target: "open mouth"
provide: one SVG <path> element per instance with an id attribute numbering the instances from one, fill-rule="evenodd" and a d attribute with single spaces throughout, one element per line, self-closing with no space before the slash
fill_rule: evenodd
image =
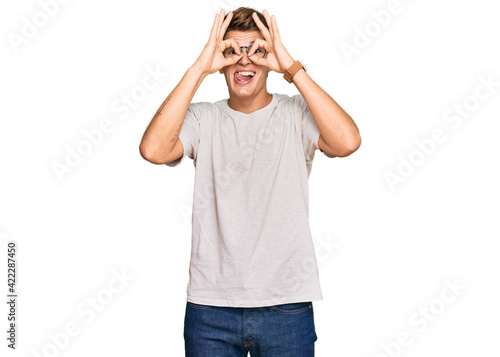
<path id="1" fill-rule="evenodd" d="M 248 71 L 243 71 L 239 72 L 235 72 L 235 73 L 234 77 L 236 82 L 240 84 L 247 84 L 251 82 L 253 78 L 256 74 L 256 72 Z"/>

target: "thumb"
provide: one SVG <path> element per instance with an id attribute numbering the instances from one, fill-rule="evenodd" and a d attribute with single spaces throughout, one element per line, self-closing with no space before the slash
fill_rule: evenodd
<path id="1" fill-rule="evenodd" d="M 267 62 L 265 58 L 260 58 L 254 55 L 253 55 L 249 57 L 251 61 L 258 65 L 265 66 L 267 67 Z"/>
<path id="2" fill-rule="evenodd" d="M 224 61 L 224 66 L 232 65 L 236 63 L 240 60 L 243 55 L 241 54 L 237 55 L 235 55 L 230 58 L 225 58 Z"/>

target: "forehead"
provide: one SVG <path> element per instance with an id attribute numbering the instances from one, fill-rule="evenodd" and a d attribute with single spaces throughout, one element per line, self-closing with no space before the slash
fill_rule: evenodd
<path id="1" fill-rule="evenodd" d="M 233 39 L 240 45 L 244 45 L 248 43 L 252 42 L 256 39 L 264 39 L 264 37 L 262 36 L 260 31 L 239 31 L 234 30 L 227 32 L 224 37 L 225 40 L 229 39 Z"/>

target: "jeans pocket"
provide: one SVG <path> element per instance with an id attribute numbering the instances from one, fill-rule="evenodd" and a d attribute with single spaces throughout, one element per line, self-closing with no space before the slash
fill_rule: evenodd
<path id="1" fill-rule="evenodd" d="M 195 303 L 188 301 L 187 302 L 187 306 L 191 308 L 200 309 L 206 309 L 212 307 L 208 305 L 203 305 Z"/>
<path id="2" fill-rule="evenodd" d="M 306 311 L 312 308 L 312 302 L 308 301 L 310 302 L 303 302 L 291 303 L 276 305 L 272 306 L 273 310 L 283 314 L 294 314 Z"/>

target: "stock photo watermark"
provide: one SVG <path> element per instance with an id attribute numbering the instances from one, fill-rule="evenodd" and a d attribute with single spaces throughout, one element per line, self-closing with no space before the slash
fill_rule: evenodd
<path id="1" fill-rule="evenodd" d="M 7 312 L 6 320 L 7 322 L 6 335 L 7 347 L 14 350 L 17 348 L 19 325 L 17 315 L 18 317 L 18 301 L 17 276 L 16 274 L 18 266 L 17 255 L 18 251 L 17 240 L 7 240 L 9 234 L 0 233 L 0 247 L 3 247 L 4 240 L 6 243 L 6 278 L 7 292 L 6 296 Z"/>
<path id="2" fill-rule="evenodd" d="M 17 262 L 18 246 L 17 241 L 13 240 L 7 240 L 7 298 L 8 312 L 7 316 L 8 326 L 7 335 L 8 347 L 15 350 L 18 339 L 18 333 L 19 329 L 18 318 L 18 292 L 17 285 L 18 281 L 17 277 L 18 261 Z"/>
<path id="3" fill-rule="evenodd" d="M 266 145 L 274 139 L 274 134 L 279 133 L 285 130 L 286 124 L 284 118 L 277 118 L 273 128 L 260 128 L 255 136 L 249 134 L 245 137 L 241 139 L 240 149 L 231 160 L 229 157 L 224 163 L 223 167 L 214 162 L 214 179 L 204 184 L 198 192 L 202 199 L 198 201 L 198 205 L 193 209 L 195 212 L 204 210 L 215 198 L 216 192 L 220 192 L 224 190 L 230 190 L 233 185 L 240 184 L 241 180 L 251 169 L 254 155 L 256 151 L 266 150 Z"/>
<path id="4" fill-rule="evenodd" d="M 243 3 L 243 0 L 225 0 L 227 1 L 214 0 L 212 3 L 212 5 L 215 11 L 218 12 L 222 9 L 232 8 L 236 8 L 237 7 Z"/>
<path id="5" fill-rule="evenodd" d="M 17 30 L 8 32 L 7 34 L 7 38 L 13 50 L 16 54 L 19 53 L 22 47 L 28 45 L 32 40 L 38 36 L 43 29 L 47 27 L 52 20 L 58 16 L 63 6 L 67 4 L 72 0 L 40 0 L 37 2 L 38 8 L 32 12 L 29 16 L 22 16 Z M 238 6 L 244 1 L 240 0 L 229 0 L 223 1 L 219 0 L 215 0 L 211 3 L 213 7 L 217 12 L 224 7 L 224 9 Z"/>
<path id="6" fill-rule="evenodd" d="M 390 0 L 387 4 L 386 8 L 377 11 L 373 10 L 370 12 L 371 20 L 367 21 L 362 27 L 356 26 L 354 29 L 355 33 L 351 42 L 342 41 L 339 46 L 347 62 L 351 64 L 353 55 L 357 55 L 361 54 L 363 50 L 369 46 L 373 39 L 379 36 L 383 31 L 383 29 L 388 27 L 392 22 L 393 18 L 404 10 L 404 7 L 400 0 Z M 404 2 L 412 2 L 412 0 L 404 0 Z"/>
<path id="7" fill-rule="evenodd" d="M 279 281 L 281 280 L 289 282 L 286 292 L 281 290 L 275 286 L 271 287 L 270 291 L 271 295 L 293 295 L 300 289 L 301 285 L 304 280 L 311 280 L 315 278 L 315 275 L 319 273 L 319 266 L 333 258 L 334 255 L 338 250 L 343 245 L 330 234 L 315 236 L 312 237 L 316 259 L 312 257 L 307 258 L 301 261 L 291 269 L 280 271 Z M 266 302 L 270 305 L 274 304 L 272 300 Z"/>
<path id="8" fill-rule="evenodd" d="M 82 137 L 78 142 L 73 145 L 66 145 L 65 150 L 64 160 L 58 161 L 52 161 L 51 166 L 53 171 L 59 182 L 62 182 L 65 175 L 71 173 L 83 162 L 84 158 L 92 154 L 95 148 L 102 144 L 106 136 L 113 132 L 116 128 L 115 121 L 107 117 L 102 117 L 96 127 L 89 130 L 82 130 Z M 137 108 L 141 102 L 147 99 L 149 93 L 159 87 L 168 76 L 169 72 L 163 72 L 157 64 L 156 68 L 152 68 L 147 66 L 145 70 L 147 73 L 143 78 L 140 84 L 133 87 L 121 95 L 110 104 L 110 110 L 114 113 L 118 115 L 118 119 L 123 120 L 127 118 L 133 110 Z"/>
<path id="9" fill-rule="evenodd" d="M 79 319 L 73 319 L 67 322 L 61 330 L 53 332 L 52 331 L 47 334 L 47 338 L 49 341 L 40 348 L 31 350 L 33 357 L 53 357 L 57 356 L 68 347 L 73 340 L 83 332 L 84 328 L 94 321 L 114 300 L 118 294 L 121 294 L 124 290 L 135 277 L 126 272 L 124 267 L 122 267 L 121 273 L 112 268 L 111 273 L 113 277 L 109 279 L 106 286 L 98 291 L 95 295 L 89 296 L 82 302 L 76 306 L 75 313 Z"/>
<path id="10" fill-rule="evenodd" d="M 339 241 L 331 234 L 325 234 L 327 235 L 313 236 L 313 241 L 317 260 L 320 265 L 325 262 L 329 261 L 333 256 L 340 248 L 344 244 Z"/>
<path id="11" fill-rule="evenodd" d="M 382 352 L 377 354 L 376 357 L 396 357 L 401 356 L 404 349 L 410 347 L 421 334 L 428 330 L 429 326 L 436 322 L 440 316 L 444 314 L 457 299 L 467 288 L 456 276 L 453 280 L 445 279 L 443 284 L 444 286 L 441 290 L 439 295 L 431 300 L 427 303 L 418 307 L 408 318 L 407 323 L 410 327 L 399 332 L 394 339 L 388 342 L 380 343 L 380 348 Z"/>
<path id="12" fill-rule="evenodd" d="M 414 149 L 409 152 L 406 156 L 400 155 L 397 156 L 397 168 L 393 170 L 384 171 L 384 177 L 392 193 L 396 190 L 397 186 L 405 182 L 416 172 L 417 168 L 422 166 L 437 150 L 448 138 L 450 133 L 459 129 L 463 126 L 464 120 L 470 119 L 473 113 L 479 109 L 481 103 L 492 97 L 500 86 L 500 82 L 496 81 L 491 73 L 486 76 L 481 75 L 477 77 L 478 83 L 472 93 L 451 106 L 443 112 L 442 118 L 448 127 L 444 127 L 440 126 L 433 128 L 429 136 L 419 139 L 414 140 Z"/>
<path id="13" fill-rule="evenodd" d="M 11 31 L 6 35 L 16 55 L 19 51 L 21 46 L 26 45 L 39 34 L 41 30 L 47 26 L 51 20 L 57 16 L 60 10 L 62 5 L 66 5 L 71 0 L 41 0 L 37 2 L 39 8 L 28 17 L 24 16 L 21 19 L 21 24 L 19 30 L 15 32 Z"/>

